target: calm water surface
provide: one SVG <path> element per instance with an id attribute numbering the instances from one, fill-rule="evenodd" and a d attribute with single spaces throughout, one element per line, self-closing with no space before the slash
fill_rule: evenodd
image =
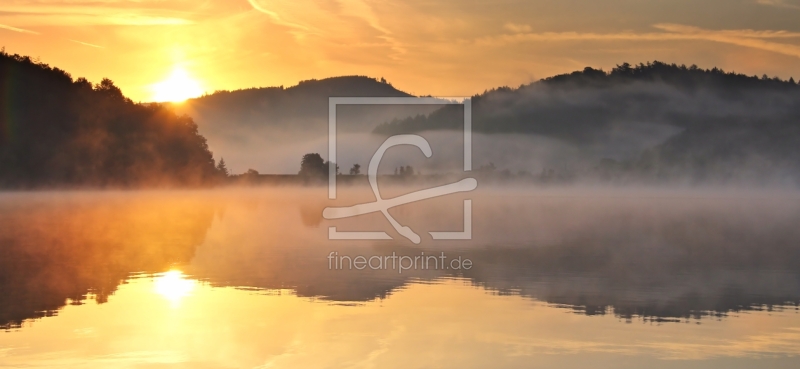
<path id="1" fill-rule="evenodd" d="M 382 230 L 396 236 L 380 213 L 335 222 L 321 219 L 325 189 L 254 189 L 221 191 L 0 193 L 0 367 L 151 368 L 642 368 L 800 367 L 800 194 L 788 192 L 723 191 L 481 190 L 473 194 L 473 241 L 433 241 L 425 238 L 428 231 L 460 230 L 462 212 L 459 198 L 432 200 L 391 210 L 396 218 L 424 236 L 419 246 L 399 237 L 386 241 L 328 241 L 328 226 L 343 230 Z M 469 270 L 336 270 L 328 257 L 332 254 L 350 256 L 441 255 L 471 260 Z M 367 194 L 355 190 L 338 202 L 345 204 L 371 200 Z"/>

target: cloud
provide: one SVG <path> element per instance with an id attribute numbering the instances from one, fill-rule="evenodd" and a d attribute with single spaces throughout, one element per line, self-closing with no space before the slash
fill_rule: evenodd
<path id="1" fill-rule="evenodd" d="M 717 42 L 773 52 L 800 58 L 800 45 L 770 41 L 770 39 L 800 39 L 800 33 L 780 30 L 754 30 L 750 29 L 730 30 L 710 30 L 692 26 L 665 23 L 652 26 L 663 32 L 646 32 L 642 33 L 632 32 L 603 33 L 585 32 L 543 32 L 539 33 L 525 32 L 495 36 L 483 37 L 476 40 L 476 44 L 486 46 L 500 46 L 513 43 L 537 41 L 542 42 L 575 41 L 689 41 L 693 40 Z"/>
<path id="2" fill-rule="evenodd" d="M 344 41 L 347 45 L 360 46 L 376 46 L 385 45 L 389 47 L 391 51 L 390 56 L 396 59 L 407 51 L 404 45 L 395 37 L 393 32 L 384 26 L 373 8 L 366 0 L 338 0 L 333 3 L 325 1 L 309 0 L 248 0 L 251 6 L 256 10 L 267 15 L 271 20 L 275 24 L 292 28 L 289 32 L 302 42 L 311 36 L 317 37 L 329 42 L 340 44 Z"/>
<path id="3" fill-rule="evenodd" d="M 6 25 L 0 24 L 0 29 L 3 29 L 21 33 L 38 34 L 40 33 L 33 31 L 14 27 Z"/>
<path id="4" fill-rule="evenodd" d="M 761 5 L 771 6 L 783 8 L 788 8 L 793 9 L 800 10 L 800 4 L 796 4 L 788 2 L 785 0 L 756 0 L 756 4 L 757 3 Z"/>
<path id="5" fill-rule="evenodd" d="M 80 41 L 72 39 L 69 40 L 69 41 L 77 43 L 83 45 L 96 48 L 104 48 L 101 46 L 97 45 Z"/>
<path id="6" fill-rule="evenodd" d="M 523 25 L 511 23 L 504 24 L 504 28 L 514 33 L 522 33 L 531 32 L 532 30 L 530 26 L 528 25 Z"/>
<path id="7" fill-rule="evenodd" d="M 308 31 L 314 29 L 321 28 L 334 23 L 341 23 L 341 18 L 346 17 L 356 18 L 364 22 L 374 29 L 385 35 L 392 35 L 391 31 L 382 26 L 378 17 L 371 6 L 363 0 L 338 0 L 335 7 L 325 6 L 322 1 L 310 0 L 247 0 L 254 9 L 267 15 L 277 24 Z"/>
<path id="8" fill-rule="evenodd" d="M 743 30 L 708 30 L 697 27 L 677 24 L 664 23 L 655 25 L 652 27 L 666 31 L 676 33 L 684 34 L 705 35 L 711 37 L 716 37 L 721 36 L 725 37 L 748 38 L 768 39 L 771 38 L 800 38 L 800 32 L 794 32 L 784 31 L 741 29 Z"/>
<path id="9" fill-rule="evenodd" d="M 743 30 L 722 30 L 718 31 L 702 29 L 697 27 L 671 24 L 660 24 L 654 26 L 668 32 L 685 36 L 689 39 L 696 39 L 730 44 L 739 46 L 768 51 L 800 58 L 800 46 L 793 44 L 779 43 L 765 40 L 772 39 L 800 38 L 800 33 L 784 31 L 760 31 L 747 29 Z"/>
<path id="10" fill-rule="evenodd" d="M 373 28 L 385 34 L 391 34 L 393 33 L 382 26 L 372 7 L 362 0 L 340 0 L 339 4 L 342 10 L 342 14 L 352 16 L 363 20 Z"/>
<path id="11" fill-rule="evenodd" d="M 393 33 L 382 25 L 378 17 L 375 13 L 373 8 L 363 0 L 339 0 L 343 15 L 351 16 L 366 22 L 369 26 L 383 34 L 384 35 L 378 37 L 389 43 L 391 48 L 395 53 L 395 57 L 405 53 L 406 51 L 405 47 L 393 36 Z"/>
<path id="12" fill-rule="evenodd" d="M 257 0 L 247 0 L 254 9 L 267 15 L 272 19 L 274 23 L 304 31 L 304 33 L 315 33 L 319 34 L 320 32 L 315 30 L 309 25 L 293 20 L 288 19 L 278 14 L 278 12 L 274 11 L 263 5 Z M 272 4 L 279 3 L 286 4 L 291 2 L 283 1 L 273 1 Z M 313 12 L 313 8 L 308 11 Z"/>
<path id="13" fill-rule="evenodd" d="M 112 25 L 129 25 L 138 26 L 161 25 L 182 25 L 194 23 L 190 18 L 193 12 L 164 8 L 151 8 L 143 7 L 147 2 L 112 1 L 52 2 L 44 2 L 40 3 L 16 2 L 8 4 L 0 4 L 0 20 L 9 20 L 17 24 L 41 26 Z"/>

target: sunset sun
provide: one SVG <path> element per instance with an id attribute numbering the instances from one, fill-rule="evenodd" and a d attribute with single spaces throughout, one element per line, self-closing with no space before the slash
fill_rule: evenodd
<path id="1" fill-rule="evenodd" d="M 167 79 L 153 85 L 153 101 L 162 102 L 179 102 L 184 101 L 190 98 L 198 97 L 202 95 L 203 91 L 198 81 L 194 80 L 183 68 L 175 68 Z"/>

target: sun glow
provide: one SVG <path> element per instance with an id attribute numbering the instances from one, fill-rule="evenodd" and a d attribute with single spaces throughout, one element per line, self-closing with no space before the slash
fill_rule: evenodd
<path id="1" fill-rule="evenodd" d="M 183 298 L 189 295 L 194 288 L 196 282 L 193 280 L 185 279 L 182 272 L 176 270 L 172 270 L 158 276 L 155 281 L 155 292 L 161 295 L 172 303 L 177 304 Z"/>
<path id="2" fill-rule="evenodd" d="M 175 68 L 169 78 L 159 83 L 153 84 L 153 101 L 162 102 L 180 102 L 190 98 L 201 96 L 203 91 L 199 83 L 194 79 L 182 68 Z"/>

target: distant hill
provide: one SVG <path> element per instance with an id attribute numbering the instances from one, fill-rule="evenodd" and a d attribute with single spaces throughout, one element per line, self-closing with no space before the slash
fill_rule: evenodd
<path id="1" fill-rule="evenodd" d="M 246 89 L 231 91 L 218 91 L 212 94 L 192 99 L 175 105 L 176 110 L 196 116 L 201 130 L 221 134 L 243 128 L 258 129 L 268 127 L 283 129 L 305 129 L 314 128 L 322 124 L 327 125 L 328 117 L 328 97 L 411 97 L 411 95 L 394 88 L 391 84 L 362 76 L 345 76 L 316 80 L 301 81 L 298 85 L 286 88 L 282 86 Z M 374 126 L 382 121 L 369 121 Z"/>
<path id="2" fill-rule="evenodd" d="M 656 142 L 638 157 L 619 157 L 614 159 L 628 162 L 627 167 L 643 175 L 665 178 L 687 177 L 694 180 L 715 179 L 734 180 L 746 177 L 753 180 L 767 176 L 800 178 L 800 86 L 792 79 L 788 81 L 765 77 L 752 77 L 720 70 L 681 66 L 657 62 L 633 66 L 625 63 L 608 72 L 591 68 L 546 79 L 514 89 L 505 87 L 488 91 L 473 98 L 473 131 L 489 134 L 519 134 L 549 137 L 579 147 L 608 146 L 619 145 L 612 139 L 621 135 L 638 135 L 637 141 Z M 461 129 L 463 120 L 462 108 L 448 105 L 428 115 L 396 120 L 376 127 L 374 132 L 383 135 L 414 132 Z"/>
<path id="3" fill-rule="evenodd" d="M 608 73 L 588 67 L 582 71 L 552 77 L 514 89 L 505 87 L 490 90 L 473 97 L 473 129 L 478 132 L 491 133 L 523 133 L 540 134 L 575 142 L 589 142 L 617 124 L 641 122 L 672 125 L 684 128 L 720 121 L 745 121 L 770 120 L 795 121 L 800 115 L 798 110 L 800 87 L 793 81 L 744 76 L 715 69 L 710 70 L 655 62 L 632 67 L 626 63 Z M 408 118 L 380 125 L 374 130 L 378 133 L 415 132 L 427 130 L 460 129 L 463 121 L 461 108 L 453 106 L 441 109 L 427 117 Z"/>
<path id="4" fill-rule="evenodd" d="M 269 165 L 264 162 L 282 155 L 298 159 L 306 152 L 289 152 L 300 144 L 327 139 L 328 129 L 329 97 L 412 97 L 412 95 L 397 89 L 383 79 L 376 79 L 364 76 L 343 76 L 316 80 L 302 81 L 291 87 L 269 87 L 217 92 L 173 105 L 177 111 L 192 116 L 198 124 L 200 131 L 209 141 L 210 146 L 229 163 L 234 172 L 240 173 L 250 168 L 266 171 L 274 171 L 277 164 Z M 435 106 L 412 105 L 408 106 L 340 106 L 337 110 L 338 132 L 370 132 L 379 124 L 398 118 L 429 113 L 435 110 Z M 296 172 L 300 161 L 292 165 L 292 172 Z"/>
<path id="5" fill-rule="evenodd" d="M 635 66 L 625 63 L 608 72 L 591 68 L 545 79 L 516 88 L 500 87 L 472 97 L 474 167 L 495 168 L 508 173 L 542 173 L 548 178 L 591 178 L 614 181 L 763 182 L 800 183 L 800 86 L 794 81 L 655 62 Z M 216 92 L 178 104 L 133 104 L 108 78 L 95 86 L 83 78 L 73 79 L 68 73 L 23 56 L 1 53 L 0 62 L 0 187 L 62 186 L 148 186 L 209 184 L 220 177 L 208 146 L 238 175 L 251 168 L 263 173 L 297 173 L 303 154 L 320 153 L 327 158 L 329 97 L 412 97 L 384 80 L 359 75 L 303 81 L 297 85 Z M 424 132 L 434 148 L 434 158 L 426 158 L 413 150 L 394 149 L 386 158 L 385 169 L 409 164 L 428 173 L 461 168 L 463 108 L 457 105 L 398 105 L 382 106 L 350 105 L 337 108 L 338 162 L 345 173 L 355 162 L 364 166 L 387 134 Z"/>
<path id="6" fill-rule="evenodd" d="M 0 187 L 82 186 L 101 187 L 105 186 L 124 187 L 147 186 L 200 185 L 213 181 L 217 176 L 212 155 L 191 117 L 177 115 L 164 106 L 135 104 L 124 96 L 111 80 L 106 79 L 94 86 L 83 78 L 73 79 L 67 72 L 33 60 L 27 56 L 13 55 L 2 52 L 0 56 L 0 159 Z"/>

